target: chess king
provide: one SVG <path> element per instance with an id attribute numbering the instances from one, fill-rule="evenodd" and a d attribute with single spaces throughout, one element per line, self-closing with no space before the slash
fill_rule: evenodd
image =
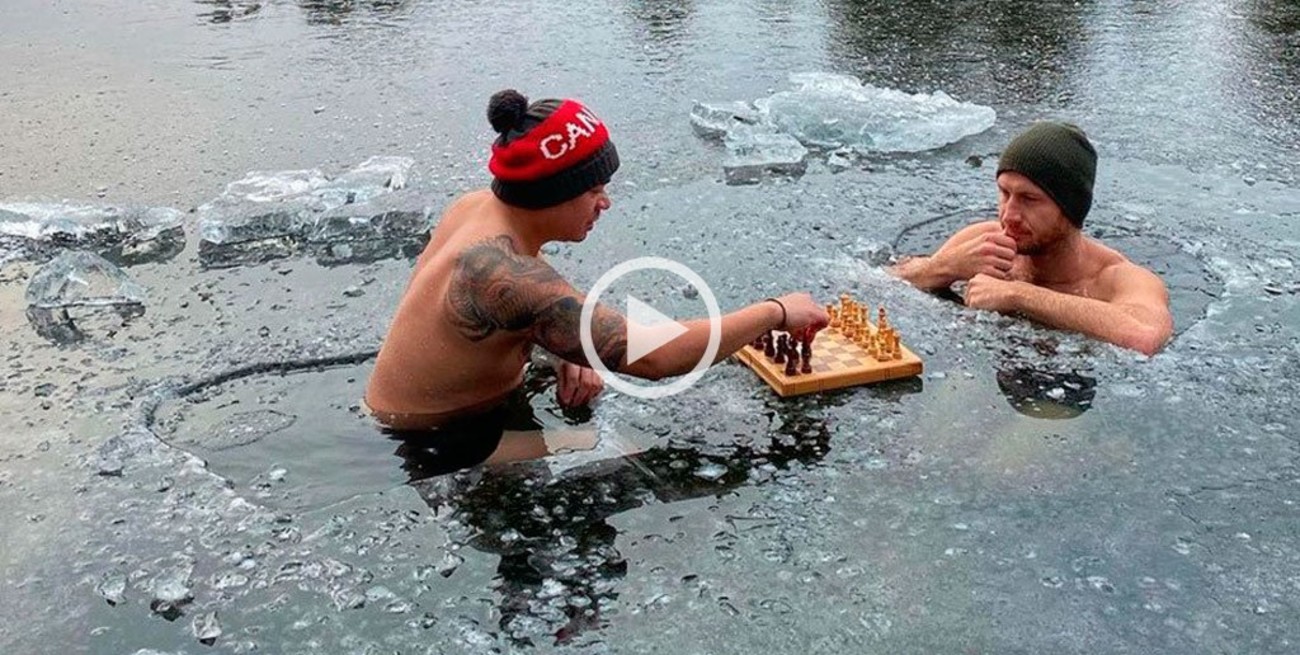
<path id="1" fill-rule="evenodd" d="M 557 398 L 562 406 L 587 405 L 604 387 L 584 355 L 578 330 L 584 297 L 538 254 L 542 246 L 551 241 L 582 242 L 611 204 L 605 188 L 620 164 L 606 124 L 577 100 L 546 99 L 532 103 L 512 89 L 491 96 L 487 118 L 498 135 L 490 151 L 491 186 L 457 198 L 446 210 L 419 259 L 393 319 L 366 389 L 365 404 L 379 422 L 396 431 L 422 431 L 462 420 L 479 427 L 497 425 L 522 397 L 519 391 L 534 345 L 556 356 Z M 710 327 L 705 318 L 686 322 L 687 332 L 634 362 L 627 361 L 627 319 L 611 308 L 599 304 L 591 324 L 592 338 L 602 363 L 611 370 L 649 380 L 683 374 L 694 368 L 706 350 Z M 806 292 L 758 302 L 723 316 L 717 362 L 769 330 L 818 330 L 828 324 L 827 314 Z"/>
<path id="2" fill-rule="evenodd" d="M 1097 155 L 1085 134 L 1074 125 L 1040 121 L 1015 138 L 1002 153 L 997 169 L 998 219 L 969 225 L 958 231 L 930 256 L 904 259 L 890 271 L 921 289 L 943 290 L 960 281 L 967 281 L 964 303 L 973 308 L 1023 315 L 1055 328 L 1075 331 L 1150 355 L 1159 351 L 1171 337 L 1172 325 L 1167 288 L 1158 276 L 1082 233 L 1083 222 L 1091 207 Z"/>

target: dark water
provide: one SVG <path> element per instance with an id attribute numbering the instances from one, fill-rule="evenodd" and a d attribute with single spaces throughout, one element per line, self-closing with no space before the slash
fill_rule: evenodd
<path id="1" fill-rule="evenodd" d="M 17 0 L 0 35 L 0 197 L 196 207 L 249 170 L 342 169 L 377 153 L 414 157 L 416 189 L 443 198 L 484 183 L 487 95 L 509 85 L 535 96 L 576 94 L 610 123 L 625 163 L 612 190 L 616 205 L 586 243 L 558 248 L 551 259 L 581 287 L 633 255 L 671 256 L 702 273 L 726 308 L 795 288 L 883 303 L 928 372 L 920 379 L 789 401 L 777 400 L 742 367 L 723 363 L 687 393 L 651 403 L 611 393 L 589 414 L 560 412 L 547 377 L 530 382 L 536 424 L 598 436 L 599 448 L 511 467 L 426 478 L 428 459 L 371 430 L 355 409 L 376 346 L 410 271 L 406 258 L 330 267 L 306 256 L 223 270 L 200 267 L 192 217 L 186 250 L 126 270 L 150 291 L 145 314 L 71 346 L 49 343 L 26 322 L 22 291 L 36 264 L 17 261 L 0 268 L 0 337 L 6 344 L 0 431 L 0 652 L 458 652 L 527 650 L 654 652 L 685 643 L 702 652 L 1294 652 L 1300 614 L 1295 598 L 1298 541 L 1297 291 L 1300 10 L 1291 2 L 632 2 L 90 2 L 55 4 Z M 870 263 L 879 252 L 922 250 L 993 205 L 992 163 L 1010 135 L 1041 116 L 1074 120 L 1091 134 L 1102 157 L 1090 230 L 1168 276 L 1178 337 L 1152 360 L 1013 320 L 974 313 L 902 286 Z M 805 177 L 737 188 L 722 184 L 721 149 L 693 136 L 686 116 L 695 100 L 752 100 L 785 88 L 790 72 L 835 71 L 908 92 L 942 92 L 998 110 L 993 129 L 927 154 L 871 157 L 837 173 L 814 158 Z M 635 280 L 628 288 L 667 312 L 698 311 L 678 290 Z"/>

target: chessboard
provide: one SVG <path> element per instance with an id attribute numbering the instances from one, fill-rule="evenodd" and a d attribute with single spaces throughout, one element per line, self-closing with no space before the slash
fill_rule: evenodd
<path id="1" fill-rule="evenodd" d="M 923 360 L 902 345 L 897 330 L 888 324 L 887 312 L 881 307 L 875 324 L 868 320 L 869 310 L 844 294 L 838 306 L 827 306 L 832 325 L 817 333 L 809 343 L 793 334 L 770 333 L 743 347 L 734 355 L 738 360 L 753 370 L 783 398 L 920 375 L 923 371 Z"/>

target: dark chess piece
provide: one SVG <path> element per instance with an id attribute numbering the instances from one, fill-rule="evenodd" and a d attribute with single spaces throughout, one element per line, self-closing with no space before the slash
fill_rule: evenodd
<path id="1" fill-rule="evenodd" d="M 792 347 L 786 362 L 785 373 L 788 376 L 795 376 L 798 370 L 798 363 L 799 359 L 796 350 Z"/>
<path id="2" fill-rule="evenodd" d="M 778 364 L 785 363 L 788 347 L 788 342 L 787 335 L 782 334 L 778 337 L 774 362 Z"/>
<path id="3" fill-rule="evenodd" d="M 802 358 L 802 366 L 800 370 L 804 374 L 808 374 L 812 373 L 812 368 L 811 361 L 810 357 L 806 356 Z"/>
<path id="4" fill-rule="evenodd" d="M 762 346 L 765 356 L 770 359 L 774 357 L 776 353 L 774 347 L 772 334 L 769 332 L 762 335 L 763 346 Z"/>

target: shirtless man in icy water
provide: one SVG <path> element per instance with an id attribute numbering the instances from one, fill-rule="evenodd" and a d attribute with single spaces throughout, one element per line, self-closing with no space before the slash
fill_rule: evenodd
<path id="1" fill-rule="evenodd" d="M 1082 224 L 1091 206 L 1096 164 L 1096 151 L 1081 130 L 1065 123 L 1039 122 L 1013 140 L 1000 157 L 996 179 L 999 194 L 998 220 L 972 224 L 958 231 L 931 256 L 906 259 L 890 271 L 921 289 L 944 290 L 959 281 L 967 281 L 965 304 L 975 308 L 1023 315 L 1052 327 L 1075 331 L 1149 355 L 1158 352 L 1170 338 L 1173 326 L 1166 286 L 1157 275 L 1131 262 L 1121 254 L 1082 234 Z"/>
<path id="2" fill-rule="evenodd" d="M 543 100 L 531 104 L 513 89 L 494 94 L 488 105 L 488 119 L 499 136 L 494 143 L 489 167 L 494 177 L 490 189 L 468 193 L 455 201 L 442 217 L 417 265 L 380 352 L 364 398 L 369 410 L 384 425 L 396 431 L 442 430 L 451 422 L 497 429 L 517 396 L 534 345 L 557 356 L 557 398 L 563 406 L 585 405 L 604 388 L 599 376 L 591 369 L 580 344 L 579 322 L 584 297 L 538 255 L 547 241 L 582 242 L 611 202 L 604 188 L 620 163 L 606 127 L 591 111 L 575 100 Z M 705 318 L 686 322 L 687 332 L 632 363 L 627 362 L 627 320 L 617 312 L 600 304 L 591 323 L 592 340 L 603 364 L 610 370 L 651 380 L 688 373 L 705 353 L 710 325 Z M 824 310 L 805 292 L 766 300 L 723 316 L 717 362 L 768 330 L 818 330 L 829 322 Z M 632 330 L 656 328 L 632 325 Z"/>

